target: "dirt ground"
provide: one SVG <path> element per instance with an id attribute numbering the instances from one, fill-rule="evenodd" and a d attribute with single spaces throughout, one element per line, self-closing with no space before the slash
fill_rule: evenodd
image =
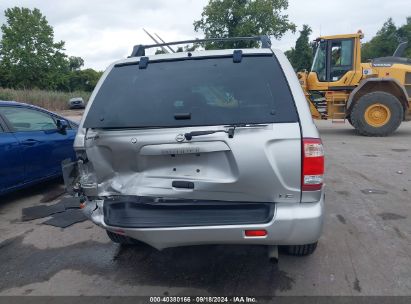
<path id="1" fill-rule="evenodd" d="M 77 109 L 73 110 L 67 110 L 55 112 L 62 116 L 67 118 L 73 121 L 78 122 L 80 121 L 84 111 L 83 109 Z"/>

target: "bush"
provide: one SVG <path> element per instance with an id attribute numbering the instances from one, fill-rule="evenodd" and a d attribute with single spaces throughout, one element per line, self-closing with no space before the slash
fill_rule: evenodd
<path id="1" fill-rule="evenodd" d="M 12 100 L 13 98 L 13 94 L 10 94 L 12 93 L 5 90 L 0 89 L 0 100 Z"/>
<path id="2" fill-rule="evenodd" d="M 46 91 L 34 89 L 32 90 L 22 90 L 8 89 L 0 88 L 0 100 L 5 100 L 22 102 L 42 107 L 52 111 L 64 110 L 68 109 L 68 102 L 70 98 L 77 97 L 81 97 L 87 102 L 90 97 L 91 93 L 82 91 L 70 92 Z"/>

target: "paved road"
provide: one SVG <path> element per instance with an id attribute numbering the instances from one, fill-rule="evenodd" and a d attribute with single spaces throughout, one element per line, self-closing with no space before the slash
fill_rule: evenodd
<path id="1" fill-rule="evenodd" d="M 159 252 L 148 247 L 120 247 L 110 242 L 103 231 L 88 222 L 81 223 L 65 229 L 42 225 L 40 220 L 22 223 L 20 219 L 22 208 L 52 200 L 62 192 L 62 186 L 57 182 L 48 183 L 0 199 L 0 295 L 240 295 L 411 295 L 411 123 L 405 123 L 394 136 L 387 138 L 369 138 L 356 136 L 349 125 L 333 125 L 329 122 L 320 122 L 319 127 L 327 153 L 326 164 L 327 169 L 326 212 L 325 231 L 315 254 L 309 257 L 301 258 L 280 255 L 280 263 L 276 265 L 269 263 L 264 247 L 226 246 L 207 246 L 169 249 Z M 365 189 L 374 189 L 378 193 L 368 193 Z"/>

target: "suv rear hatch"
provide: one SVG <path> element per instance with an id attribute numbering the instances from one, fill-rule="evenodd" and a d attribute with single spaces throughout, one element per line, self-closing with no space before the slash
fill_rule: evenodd
<path id="1" fill-rule="evenodd" d="M 281 68 L 271 50 L 264 53 L 244 53 L 240 61 L 234 60 L 232 55 L 222 56 L 204 56 L 195 55 L 176 60 L 150 60 L 146 66 L 135 62 L 118 64 L 113 67 L 95 97 L 82 126 L 87 130 L 84 142 L 87 159 L 81 167 L 82 186 L 86 194 L 100 197 L 121 196 L 138 196 L 159 198 L 239 202 L 299 202 L 301 194 L 301 134 L 298 116 L 288 84 Z"/>

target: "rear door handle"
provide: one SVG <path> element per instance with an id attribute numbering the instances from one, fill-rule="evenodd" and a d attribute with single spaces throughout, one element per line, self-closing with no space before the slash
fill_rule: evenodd
<path id="1" fill-rule="evenodd" d="M 40 142 L 34 139 L 26 139 L 28 140 L 24 140 L 22 143 L 23 145 L 30 146 L 36 145 L 36 144 Z"/>

